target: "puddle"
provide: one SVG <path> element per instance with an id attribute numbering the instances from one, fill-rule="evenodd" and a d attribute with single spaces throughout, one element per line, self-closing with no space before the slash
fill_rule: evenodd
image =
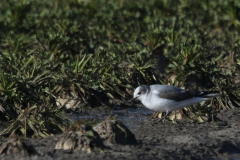
<path id="1" fill-rule="evenodd" d="M 134 122 L 141 121 L 145 119 L 148 119 L 153 113 L 153 111 L 143 107 L 140 107 L 136 108 L 125 109 L 119 108 L 115 108 L 115 110 L 111 110 L 111 111 L 97 114 L 95 115 L 96 116 L 83 114 L 79 115 L 72 115 L 68 117 L 74 121 L 82 119 L 93 119 L 100 120 L 100 121 L 107 118 L 109 115 L 113 116 L 117 116 L 117 120 L 121 121 L 122 122 L 128 127 L 135 127 L 139 126 L 137 124 L 139 123 L 132 123 L 134 120 Z"/>
<path id="2" fill-rule="evenodd" d="M 142 108 L 139 109 L 129 109 L 128 108 L 127 113 L 122 113 L 122 110 L 117 110 L 113 111 L 112 115 L 117 115 L 117 119 L 122 122 L 128 127 L 136 127 L 138 126 L 136 122 L 135 124 L 129 122 L 136 121 L 141 121 L 145 119 L 148 119 L 153 113 L 154 112 L 148 109 Z"/>

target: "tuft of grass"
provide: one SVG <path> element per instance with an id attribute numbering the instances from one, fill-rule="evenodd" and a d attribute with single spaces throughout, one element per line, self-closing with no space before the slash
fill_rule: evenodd
<path id="1" fill-rule="evenodd" d="M 121 1 L 117 2 L 113 0 L 106 1 L 102 0 L 90 1 L 61 0 L 53 1 L 49 0 L 37 1 L 27 0 L 23 1 L 3 0 L 0 7 L 0 120 L 11 123 L 12 129 L 5 130 L 4 134 L 10 134 L 16 132 L 28 136 L 39 136 L 40 132 L 45 135 L 60 132 L 61 126 L 53 132 L 47 128 L 54 123 L 64 125 L 66 119 L 61 117 L 64 115 L 62 106 L 57 106 L 55 98 L 69 91 L 80 98 L 83 102 L 95 107 L 97 103 L 103 106 L 108 106 L 107 100 L 115 98 L 126 100 L 131 98 L 129 90 L 133 90 L 138 85 L 146 84 L 163 83 L 186 87 L 194 77 L 200 80 L 203 84 L 200 89 L 219 89 L 225 96 L 205 104 L 201 104 L 202 107 L 209 106 L 207 110 L 203 110 L 201 114 L 210 113 L 213 109 L 231 108 L 239 106 L 239 95 L 237 90 L 239 85 L 239 23 L 240 3 L 236 1 L 195 1 L 184 0 L 178 1 L 171 0 L 129 1 Z M 166 57 L 168 65 L 165 69 L 166 73 L 158 75 L 154 72 L 154 67 L 157 62 L 153 59 L 153 55 Z M 191 112 L 200 113 L 200 108 Z M 177 77 L 173 80 L 169 80 L 173 76 Z M 47 119 L 45 115 L 52 115 Z"/>

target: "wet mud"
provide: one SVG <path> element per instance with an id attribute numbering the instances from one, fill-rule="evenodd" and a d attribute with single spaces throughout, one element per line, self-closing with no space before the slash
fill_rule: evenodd
<path id="1" fill-rule="evenodd" d="M 82 151 L 70 152 L 62 150 L 55 150 L 55 146 L 61 135 L 59 135 L 42 139 L 23 139 L 22 141 L 27 145 L 33 147 L 38 152 L 38 156 L 22 157 L 10 155 L 6 156 L 0 156 L 0 160 L 9 159 L 7 160 L 18 159 L 37 159 L 48 160 L 56 159 L 60 160 L 71 159 L 115 159 L 119 160 L 124 159 L 199 159 L 240 159 L 240 137 L 239 139 L 240 131 L 240 109 L 223 110 L 218 113 L 216 118 L 222 121 L 213 122 L 195 123 L 185 121 L 181 121 L 173 124 L 171 120 L 164 123 L 149 119 L 149 118 L 153 112 L 142 107 L 136 108 L 125 108 L 117 107 L 113 109 L 105 109 L 101 108 L 97 109 L 92 109 L 86 108 L 86 109 L 68 113 L 69 117 L 75 120 L 89 118 L 94 118 L 98 120 L 107 118 L 109 115 L 116 116 L 118 120 L 123 122 L 135 136 L 137 143 L 129 145 L 113 144 L 108 146 L 103 153 L 91 152 L 93 153 L 87 153 Z M 8 140 L 5 139 L 1 139 L 0 144 L 2 144 Z"/>

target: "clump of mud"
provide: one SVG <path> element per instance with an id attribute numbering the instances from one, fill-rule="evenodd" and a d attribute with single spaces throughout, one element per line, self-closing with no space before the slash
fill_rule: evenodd
<path id="1" fill-rule="evenodd" d="M 86 125 L 82 125 L 76 130 L 74 129 L 63 134 L 57 143 L 55 149 L 57 149 L 70 150 L 71 152 L 78 151 L 84 151 L 88 153 L 90 153 L 94 151 L 99 152 L 103 151 L 104 147 L 103 143 L 101 139 L 97 133 L 92 129 L 92 127 Z"/>
<path id="2" fill-rule="evenodd" d="M 31 148 L 26 145 L 25 143 L 20 140 L 16 134 L 14 134 L 9 137 L 7 142 L 3 143 L 0 147 L 0 155 L 12 155 L 16 156 L 18 155 L 23 156 L 38 155 L 38 154 L 31 146 Z"/>
<path id="3" fill-rule="evenodd" d="M 112 118 L 110 115 L 107 119 L 94 126 L 93 128 L 100 136 L 106 144 L 133 144 L 137 142 L 135 138 L 135 135 L 122 123 L 116 120 L 116 118 Z"/>

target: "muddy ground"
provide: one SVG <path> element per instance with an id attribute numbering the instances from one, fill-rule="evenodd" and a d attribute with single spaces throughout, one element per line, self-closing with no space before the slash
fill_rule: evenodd
<path id="1" fill-rule="evenodd" d="M 69 113 L 70 117 L 75 120 L 81 118 L 96 118 L 103 119 L 110 115 L 118 115 L 118 119 L 124 123 L 135 135 L 139 143 L 132 145 L 112 145 L 103 153 L 87 153 L 80 151 L 71 153 L 61 150 L 54 150 L 55 146 L 60 135 L 42 139 L 28 139 L 22 140 L 28 145 L 33 146 L 40 156 L 25 157 L 11 156 L 0 156 L 0 160 L 9 159 L 9 160 L 16 159 L 36 159 L 47 160 L 56 159 L 60 160 L 87 159 L 115 159 L 119 160 L 124 159 L 190 159 L 240 159 L 240 140 L 239 136 L 240 132 L 240 109 L 223 110 L 216 116 L 224 122 L 216 122 L 194 123 L 187 122 L 175 124 L 173 124 L 169 121 L 164 123 L 151 120 L 148 119 L 152 113 L 152 112 L 144 108 L 130 108 L 124 109 L 120 107 L 116 107 L 114 110 L 100 109 L 87 109 L 73 113 Z M 0 140 L 0 145 L 7 140 Z"/>

